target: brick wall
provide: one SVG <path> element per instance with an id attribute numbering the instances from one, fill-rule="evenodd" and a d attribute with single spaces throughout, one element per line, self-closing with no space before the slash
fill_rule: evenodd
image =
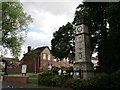
<path id="1" fill-rule="evenodd" d="M 46 53 L 46 59 L 43 59 L 43 54 L 41 52 L 40 57 L 40 71 L 47 71 L 48 65 L 47 55 L 48 56 Z M 45 67 L 44 64 L 44 63 L 46 63 Z"/>
<path id="2" fill-rule="evenodd" d="M 27 72 L 36 72 L 47 71 L 48 70 L 48 66 L 52 64 L 53 65 L 57 67 L 60 66 L 64 66 L 68 67 L 70 65 L 69 62 L 65 61 L 62 61 L 58 62 L 58 60 L 54 61 L 54 55 L 53 57 L 49 50 L 45 49 L 40 53 L 39 58 L 39 60 L 37 57 L 35 61 L 32 57 L 31 57 L 29 53 L 25 54 L 24 55 L 23 60 L 22 58 L 21 64 L 26 64 L 27 66 Z M 43 59 L 43 54 L 46 54 L 46 59 Z M 48 55 L 51 55 L 50 59 L 51 57 L 51 60 L 48 60 Z"/>
<path id="3" fill-rule="evenodd" d="M 17 76 L 4 76 L 3 79 L 3 81 L 12 82 L 14 83 L 27 84 L 28 80 L 29 77 Z"/>
<path id="4" fill-rule="evenodd" d="M 18 68 L 7 68 L 7 72 L 9 73 L 10 72 L 21 72 L 21 67 L 16 67 Z M 5 71 L 3 67 L 2 70 L 3 71 Z"/>
<path id="5" fill-rule="evenodd" d="M 22 61 L 21 62 L 22 65 L 25 64 L 27 65 L 27 72 L 35 72 L 35 65 L 34 67 L 35 63 L 33 59 L 34 58 L 30 58 L 32 57 L 28 54 L 25 54 Z"/>
<path id="6" fill-rule="evenodd" d="M 16 67 L 18 68 L 7 68 L 7 72 L 21 72 L 21 67 Z"/>

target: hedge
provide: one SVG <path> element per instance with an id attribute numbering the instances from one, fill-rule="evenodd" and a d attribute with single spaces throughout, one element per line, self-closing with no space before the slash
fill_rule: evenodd
<path id="1" fill-rule="evenodd" d="M 76 90 L 85 89 L 89 89 L 96 88 L 100 89 L 101 88 L 120 88 L 120 71 L 117 72 L 109 75 L 107 74 L 102 73 L 104 74 L 98 74 L 93 77 L 87 78 L 86 79 L 76 78 L 72 79 L 67 77 L 63 75 L 62 76 L 54 75 L 54 74 L 50 72 L 40 73 L 39 76 L 39 84 L 42 85 L 56 87 L 63 87 L 72 88 Z"/>

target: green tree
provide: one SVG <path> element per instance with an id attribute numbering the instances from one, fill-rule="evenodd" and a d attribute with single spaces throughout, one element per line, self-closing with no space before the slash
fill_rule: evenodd
<path id="1" fill-rule="evenodd" d="M 70 23 L 66 23 L 68 24 L 61 26 L 63 27 L 60 27 L 58 31 L 56 31 L 53 35 L 53 39 L 51 40 L 51 44 L 52 48 L 51 46 L 52 50 L 51 51 L 52 53 L 55 57 L 60 59 L 61 61 L 61 59 L 69 57 L 69 59 L 73 60 L 75 55 L 75 46 L 74 48 L 75 41 L 75 37 L 73 27 L 74 26 Z"/>
<path id="2" fill-rule="evenodd" d="M 119 39 L 120 35 L 120 12 L 119 14 L 120 10 L 120 5 L 119 7 L 120 2 L 118 3 L 109 3 L 109 7 L 106 9 L 108 22 L 109 24 L 109 34 L 107 44 L 107 48 L 105 56 L 106 65 L 104 65 L 107 70 L 106 71 L 110 72 L 114 72 L 118 70 L 120 70 L 120 52 L 119 54 L 120 48 L 120 37 Z"/>
<path id="3" fill-rule="evenodd" d="M 22 3 L 18 2 L 2 2 L 2 36 L 3 34 L 2 41 L 2 46 L 5 47 L 9 48 L 12 54 L 15 58 L 18 58 L 20 54 L 21 49 L 21 45 L 23 44 L 25 36 L 27 35 L 25 34 L 24 34 L 27 30 L 28 25 L 32 20 L 31 16 L 24 12 L 22 5 Z"/>

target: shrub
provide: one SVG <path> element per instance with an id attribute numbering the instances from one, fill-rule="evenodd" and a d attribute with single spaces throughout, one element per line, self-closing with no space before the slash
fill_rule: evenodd
<path id="1" fill-rule="evenodd" d="M 53 77 L 52 80 L 52 84 L 53 82 L 52 86 L 57 87 L 61 87 L 65 84 L 66 80 L 66 77 L 64 75 L 60 76 L 57 76 L 57 75 Z"/>
<path id="2" fill-rule="evenodd" d="M 94 80 L 93 85 L 94 85 L 93 88 L 110 88 L 110 76 L 106 74 L 102 73 L 104 74 L 99 74 L 93 77 L 92 79 Z"/>
<path id="3" fill-rule="evenodd" d="M 81 79 L 79 78 L 75 79 L 73 79 L 70 87 L 74 89 L 78 89 L 79 90 L 81 88 L 80 83 L 81 83 Z"/>
<path id="4" fill-rule="evenodd" d="M 52 78 L 54 77 L 54 74 L 50 72 L 41 72 L 39 75 L 39 83 L 40 85 L 51 86 L 52 82 Z"/>
<path id="5" fill-rule="evenodd" d="M 120 71 L 116 72 L 111 75 L 105 74 L 104 73 L 102 74 L 98 74 L 92 77 L 84 79 L 77 78 L 73 79 L 65 77 L 64 75 L 60 76 L 54 75 L 53 73 L 49 72 L 40 73 L 39 76 L 40 76 L 39 83 L 39 84 L 48 86 L 57 87 L 68 87 L 72 88 L 76 90 L 85 89 L 91 89 L 98 88 L 96 89 L 103 88 L 120 88 Z"/>
<path id="6" fill-rule="evenodd" d="M 120 88 L 120 70 L 116 72 L 111 75 L 111 88 Z"/>
<path id="7" fill-rule="evenodd" d="M 66 88 L 70 87 L 68 88 L 70 88 L 72 84 L 73 80 L 72 78 L 68 78 L 64 81 L 66 82 L 61 83 L 64 84 L 62 86 Z"/>
<path id="8" fill-rule="evenodd" d="M 81 89 L 85 89 L 98 88 L 110 88 L 109 81 L 110 83 L 110 77 L 106 74 L 98 74 L 100 75 L 96 75 L 96 76 L 84 79 L 79 79 L 81 78 L 75 79 L 73 79 L 71 87 L 72 88 L 77 90 Z"/>
<path id="9" fill-rule="evenodd" d="M 60 87 L 64 86 L 65 83 L 67 79 L 64 75 L 58 76 L 59 75 L 55 75 L 51 72 L 43 72 L 39 74 L 39 84 L 42 85 L 56 87 Z"/>
<path id="10" fill-rule="evenodd" d="M 71 88 L 75 89 L 75 90 L 80 90 L 80 89 L 88 89 L 88 88 L 93 88 L 93 85 L 92 85 L 93 84 L 92 81 L 94 81 L 92 79 L 80 79 L 79 77 L 78 79 L 73 79 L 73 81 L 71 86 Z M 92 80 L 92 81 L 91 80 Z"/>

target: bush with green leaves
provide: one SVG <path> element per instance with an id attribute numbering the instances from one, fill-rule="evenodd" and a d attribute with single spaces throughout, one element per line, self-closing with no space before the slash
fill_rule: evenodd
<path id="1" fill-rule="evenodd" d="M 54 74 L 50 72 L 41 72 L 39 75 L 39 83 L 40 85 L 51 86 L 52 82 L 52 78 L 54 77 Z"/>
<path id="2" fill-rule="evenodd" d="M 39 84 L 42 85 L 56 87 L 60 87 L 64 86 L 65 82 L 67 81 L 67 77 L 66 77 L 63 75 L 59 76 L 54 74 L 51 72 L 41 72 L 39 75 Z"/>
<path id="3" fill-rule="evenodd" d="M 120 70 L 116 72 L 111 75 L 111 88 L 120 88 Z"/>
<path id="4" fill-rule="evenodd" d="M 84 79 L 79 79 L 81 78 L 75 79 L 73 79 L 73 80 L 70 86 L 72 86 L 70 87 L 76 90 L 83 89 L 100 88 L 98 89 L 103 88 L 107 88 L 105 89 L 112 88 L 120 88 L 120 71 L 118 72 L 111 74 L 113 75 L 103 74 L 98 74 L 93 77 L 88 78 Z"/>
<path id="5" fill-rule="evenodd" d="M 76 90 L 85 89 L 89 88 L 93 88 L 94 87 L 94 83 L 92 82 L 94 82 L 91 78 L 87 79 L 83 79 L 77 78 L 79 79 L 73 79 L 73 80 L 70 87 Z"/>
<path id="6" fill-rule="evenodd" d="M 54 75 L 53 73 L 49 72 L 44 72 L 39 74 L 40 79 L 39 80 L 39 84 L 42 85 L 56 87 L 63 87 L 72 88 L 76 90 L 84 89 L 101 88 L 101 89 L 104 88 L 120 88 L 120 71 L 117 72 L 109 75 L 107 74 L 102 73 L 104 74 L 98 74 L 92 77 L 90 77 L 85 79 L 77 78 L 71 79 L 73 78 L 68 78 L 63 75 L 62 76 Z"/>
<path id="7" fill-rule="evenodd" d="M 56 87 L 63 87 L 63 86 L 65 83 L 67 79 L 64 75 L 59 76 L 57 75 L 53 77 L 52 80 L 52 85 Z"/>
<path id="8" fill-rule="evenodd" d="M 111 84 L 111 78 L 110 80 L 111 76 L 107 74 L 100 74 L 98 75 L 97 75 L 94 77 L 93 78 L 94 81 L 96 81 L 94 88 L 110 88 L 111 87 L 110 82 Z"/>

